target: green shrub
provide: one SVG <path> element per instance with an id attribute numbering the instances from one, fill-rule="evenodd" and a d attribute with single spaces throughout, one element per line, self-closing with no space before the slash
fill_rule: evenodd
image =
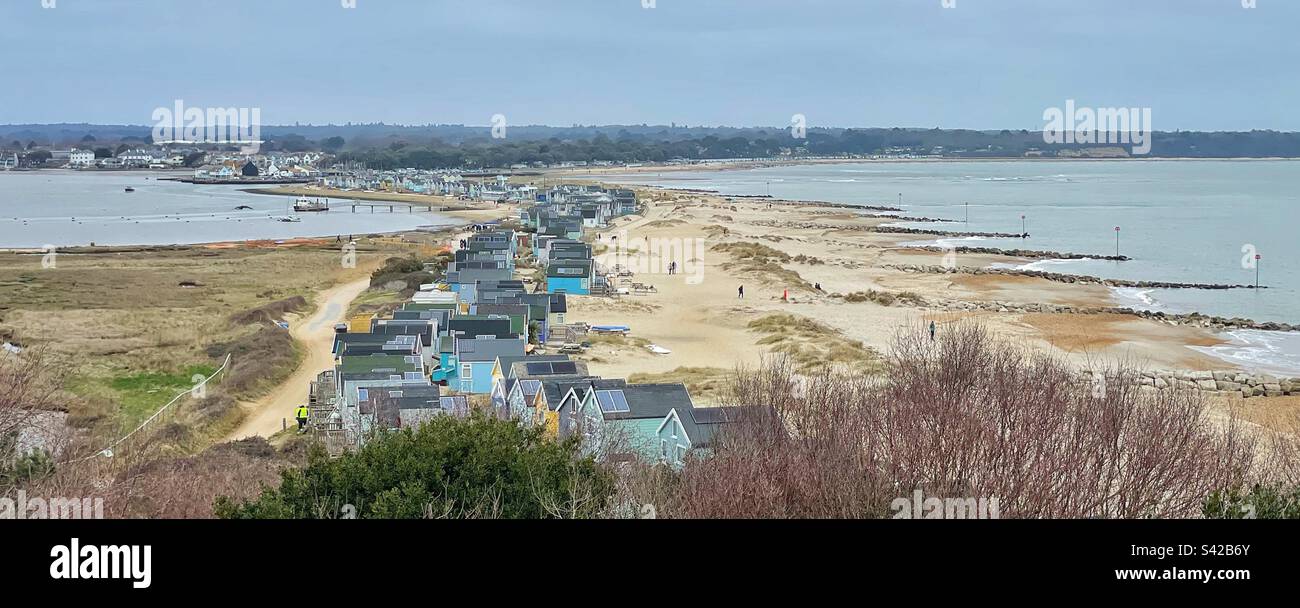
<path id="1" fill-rule="evenodd" d="M 224 497 L 215 502 L 215 514 L 225 519 L 337 518 L 352 515 L 361 518 L 595 518 L 606 506 L 614 488 L 613 475 L 589 458 L 580 457 L 577 442 L 557 442 L 546 438 L 540 428 L 523 428 L 515 422 L 477 414 L 465 420 L 445 415 L 416 428 L 377 435 L 360 450 L 331 460 L 318 445 L 311 450 L 306 467 L 284 470 L 278 487 L 264 489 L 258 498 L 240 503 Z"/>

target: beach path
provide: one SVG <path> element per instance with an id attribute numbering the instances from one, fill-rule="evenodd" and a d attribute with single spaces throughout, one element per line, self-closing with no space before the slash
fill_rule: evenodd
<path id="1" fill-rule="evenodd" d="M 291 376 L 265 396 L 253 401 L 240 404 L 246 414 L 244 421 L 225 439 L 234 440 L 258 436 L 269 437 L 281 431 L 284 420 L 294 426 L 293 411 L 298 405 L 306 403 L 309 383 L 321 372 L 331 368 L 334 362 L 332 352 L 335 323 L 344 322 L 350 303 L 369 286 L 369 277 L 338 285 L 322 292 L 318 308 L 308 317 L 300 318 L 290 324 L 291 335 L 304 351 L 304 358 Z"/>

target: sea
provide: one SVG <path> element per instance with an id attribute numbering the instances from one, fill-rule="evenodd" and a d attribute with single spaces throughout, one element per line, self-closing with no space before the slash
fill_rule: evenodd
<path id="1" fill-rule="evenodd" d="M 281 222 L 273 218 L 291 215 L 292 197 L 255 194 L 242 191 L 249 186 L 197 185 L 168 180 L 181 174 L 158 172 L 88 172 L 66 170 L 0 171 L 0 248 L 34 248 L 94 245 L 161 245 L 327 236 L 342 236 L 401 231 L 458 224 L 455 219 L 438 213 L 410 212 L 400 204 L 392 214 L 386 207 L 352 213 L 341 198 L 329 201 L 336 207 L 329 212 L 299 213 L 300 222 Z"/>
<path id="2" fill-rule="evenodd" d="M 1022 268 L 1123 279 L 1174 282 L 1263 285 L 1268 289 L 1203 290 L 1197 289 L 1112 289 L 1114 305 L 1173 313 L 1199 312 L 1211 315 L 1300 324 L 1300 162 L 1288 160 L 1091 160 L 1087 161 L 940 161 L 809 164 L 737 170 L 668 171 L 591 176 L 604 181 L 679 189 L 710 190 L 725 195 L 770 195 L 775 198 L 901 208 L 906 216 L 954 220 L 960 223 L 900 221 L 899 226 L 949 231 L 1028 234 L 1028 238 L 918 238 L 917 244 L 1044 250 L 1097 256 L 1123 254 L 1132 261 L 1046 259 L 1024 264 Z M 1226 344 L 1199 350 L 1258 372 L 1300 376 L 1300 334 L 1243 330 L 1225 333 Z"/>

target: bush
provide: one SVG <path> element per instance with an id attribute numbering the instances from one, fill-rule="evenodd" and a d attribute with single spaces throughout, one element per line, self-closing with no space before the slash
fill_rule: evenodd
<path id="1" fill-rule="evenodd" d="M 1240 488 L 1216 491 L 1205 500 L 1202 513 L 1206 518 L 1215 519 L 1300 519 L 1300 486 L 1288 488 L 1281 484 L 1256 484 L 1247 492 Z"/>
<path id="2" fill-rule="evenodd" d="M 267 304 L 259 307 L 236 313 L 230 317 L 230 322 L 235 325 L 242 325 L 258 323 L 272 323 L 283 319 L 286 314 L 300 311 L 307 307 L 307 300 L 302 296 L 295 296 Z"/>
<path id="3" fill-rule="evenodd" d="M 577 443 L 546 440 L 541 429 L 519 427 L 517 423 L 476 414 L 470 418 L 438 417 L 417 428 L 377 435 L 360 450 L 331 460 L 318 445 L 311 450 L 306 467 L 284 470 L 278 487 L 264 489 L 259 497 L 242 503 L 224 497 L 214 506 L 218 517 L 236 519 L 335 518 L 349 514 L 364 518 L 523 518 L 594 517 L 604 509 L 613 490 L 613 476 L 589 458 L 579 458 Z"/>
<path id="4" fill-rule="evenodd" d="M 1029 353 L 992 337 L 982 326 L 968 322 L 953 326 L 933 342 L 920 326 L 901 333 L 878 379 L 824 369 L 798 377 L 792 361 L 782 359 L 737 376 L 728 403 L 770 407 L 782 423 L 777 429 L 769 422 L 730 424 L 715 437 L 712 457 L 688 461 L 669 500 L 657 510 L 661 517 L 716 518 L 854 518 L 891 517 L 894 501 L 921 489 L 927 498 L 997 498 L 999 516 L 1027 518 L 1111 518 L 1190 517 L 1200 515 L 1204 498 L 1217 488 L 1237 487 L 1252 476 L 1255 444 L 1232 419 L 1222 426 L 1210 422 L 1202 396 L 1196 391 L 1142 389 L 1131 369 L 1106 369 L 1104 385 L 1085 381 L 1061 359 Z"/>
<path id="5" fill-rule="evenodd" d="M 0 461 L 0 488 L 19 485 L 42 479 L 52 474 L 55 469 L 55 463 L 48 453 L 40 449 L 14 458 L 11 466 L 5 467 L 3 461 Z"/>
<path id="6" fill-rule="evenodd" d="M 401 280 L 400 277 L 420 273 L 426 273 L 424 263 L 415 257 L 392 257 L 387 259 L 382 267 L 372 272 L 370 284 L 372 287 L 382 285 L 391 280 Z"/>

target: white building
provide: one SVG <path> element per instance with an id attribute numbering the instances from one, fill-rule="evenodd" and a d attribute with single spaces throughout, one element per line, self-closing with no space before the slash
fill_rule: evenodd
<path id="1" fill-rule="evenodd" d="M 74 149 L 70 152 L 69 159 L 69 166 L 80 167 L 86 167 L 95 165 L 95 156 L 94 151 Z"/>

